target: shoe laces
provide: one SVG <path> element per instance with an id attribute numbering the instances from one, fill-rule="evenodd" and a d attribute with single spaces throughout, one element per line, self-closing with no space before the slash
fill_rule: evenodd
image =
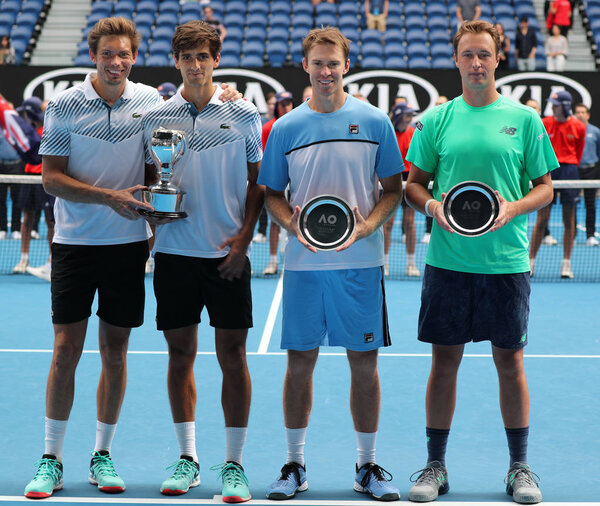
<path id="1" fill-rule="evenodd" d="M 244 485 L 248 486 L 248 480 L 243 470 L 240 465 L 230 462 L 216 465 L 211 467 L 210 469 L 219 471 L 217 478 L 222 478 L 224 484 L 229 486 L 236 487 L 240 485 Z"/>
<path id="2" fill-rule="evenodd" d="M 426 467 L 413 473 L 410 477 L 410 481 L 414 483 L 423 484 L 434 484 L 439 486 L 440 482 L 441 484 L 445 478 L 444 472 L 442 468 L 433 466 L 426 466 Z M 413 477 L 420 473 L 417 479 L 413 479 Z"/>
<path id="3" fill-rule="evenodd" d="M 102 475 L 115 477 L 118 476 L 115 470 L 114 465 L 109 455 L 103 455 L 97 452 L 93 451 L 92 454 L 92 467 L 94 468 L 95 472 Z"/>
<path id="4" fill-rule="evenodd" d="M 186 459 L 182 458 L 170 465 L 166 469 L 174 469 L 172 477 L 178 479 L 187 477 L 190 472 L 195 473 L 197 469 L 194 465 L 194 463 Z"/>
<path id="5" fill-rule="evenodd" d="M 366 487 L 370 481 L 371 476 L 378 481 L 391 481 L 393 478 L 393 476 L 383 468 L 376 464 L 370 463 L 368 468 L 360 483 L 362 487 Z"/>
<path id="6" fill-rule="evenodd" d="M 300 483 L 300 476 L 298 468 L 299 464 L 291 462 L 292 463 L 287 463 L 282 467 L 280 481 L 287 481 L 292 473 L 296 477 L 297 483 Z"/>
<path id="7" fill-rule="evenodd" d="M 529 467 L 524 464 L 516 463 L 511 468 L 508 473 L 505 479 L 505 483 L 511 486 L 516 482 L 518 482 L 520 486 L 532 486 L 537 487 L 540 482 L 540 477 L 535 473 L 529 469 Z"/>
<path id="8" fill-rule="evenodd" d="M 46 458 L 42 458 L 35 463 L 38 468 L 34 478 L 36 479 L 40 478 L 45 479 L 50 479 L 54 482 L 58 482 L 60 478 L 60 471 L 59 462 L 55 459 Z"/>

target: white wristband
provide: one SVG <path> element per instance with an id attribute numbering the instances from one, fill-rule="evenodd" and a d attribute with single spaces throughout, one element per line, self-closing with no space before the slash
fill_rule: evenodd
<path id="1" fill-rule="evenodd" d="M 432 202 L 436 202 L 436 200 L 434 199 L 430 199 L 425 203 L 424 210 L 425 214 L 430 217 L 434 217 L 433 216 L 429 211 L 429 207 Z"/>

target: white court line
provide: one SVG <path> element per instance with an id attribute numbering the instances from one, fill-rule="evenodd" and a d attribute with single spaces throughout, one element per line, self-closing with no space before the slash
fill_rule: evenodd
<path id="1" fill-rule="evenodd" d="M 258 349 L 257 355 L 267 354 L 267 352 L 278 312 L 281 301 L 283 288 L 283 272 L 278 281 L 276 289 L 266 321 L 265 326 Z"/>
<path id="2" fill-rule="evenodd" d="M 73 503 L 128 504 L 167 504 L 204 505 L 225 504 L 220 496 L 216 495 L 212 499 L 154 498 L 124 498 L 102 497 L 63 497 L 53 496 L 43 499 L 43 503 Z M 296 497 L 292 503 L 301 506 L 305 505 L 314 506 L 381 506 L 381 501 L 357 500 L 306 500 Z M 460 506 L 506 506 L 512 504 L 506 501 L 499 502 L 472 501 L 442 501 L 436 500 L 435 505 Z M 543 505 L 554 506 L 571 506 L 575 505 L 590 506 L 600 506 L 600 502 L 550 502 L 544 501 Z M 281 504 L 281 501 L 276 501 L 264 499 L 252 499 L 244 504 L 252 505 L 270 505 Z M 22 496 L 0 496 L 0 502 L 31 502 L 33 501 Z"/>
<path id="3" fill-rule="evenodd" d="M 523 358 L 558 359 L 600 359 L 600 355 L 580 355 L 558 354 L 526 354 Z M 412 358 L 431 357 L 431 353 L 380 353 L 378 357 L 397 357 Z M 0 353 L 52 353 L 53 349 L 0 349 Z M 288 354 L 284 351 L 278 352 L 261 352 L 260 347 L 258 352 L 246 352 L 250 356 L 285 356 Z M 129 350 L 127 354 L 138 355 L 167 355 L 168 351 L 146 351 L 142 350 L 134 351 Z M 492 358 L 492 354 L 464 354 L 463 358 Z M 320 352 L 319 356 L 331 356 L 346 357 L 346 353 L 340 352 Z M 200 351 L 196 355 L 215 355 L 215 351 Z M 84 350 L 83 354 L 99 354 L 99 350 Z"/>

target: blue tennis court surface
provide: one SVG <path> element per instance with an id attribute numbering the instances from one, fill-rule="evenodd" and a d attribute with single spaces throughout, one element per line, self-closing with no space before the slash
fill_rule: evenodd
<path id="1" fill-rule="evenodd" d="M 157 489 L 169 473 L 165 468 L 179 457 L 166 392 L 167 353 L 162 334 L 154 329 L 154 295 L 148 278 L 146 320 L 142 328 L 133 331 L 130 343 L 128 388 L 112 451 L 118 471 L 128 485 L 125 494 L 103 495 L 87 482 L 87 473 L 95 436 L 95 395 L 100 363 L 97 342 L 97 317 L 91 317 L 85 351 L 77 371 L 75 402 L 69 423 L 64 452 L 65 488 L 44 502 L 78 504 L 220 504 L 220 485 L 210 467 L 224 458 L 224 424 L 220 401 L 221 374 L 214 353 L 213 333 L 206 323 L 201 324 L 199 352 L 195 367 L 198 390 L 196 421 L 202 484 L 182 497 L 162 497 Z M 600 290 L 597 284 L 569 284 L 537 283 L 532 285 L 532 302 L 526 365 L 531 394 L 531 427 L 529 461 L 540 479 L 545 502 L 599 504 L 600 491 L 600 400 L 600 329 L 598 313 Z M 53 341 L 49 307 L 49 285 L 30 276 L 0 276 L 0 400 L 0 503 L 24 502 L 23 488 L 33 475 L 35 461 L 42 455 L 45 387 Z M 430 363 L 430 347 L 415 340 L 421 283 L 394 281 L 386 284 L 393 345 L 380 352 L 382 406 L 377 455 L 378 463 L 392 474 L 405 502 L 410 487 L 409 476 L 425 464 L 425 389 Z M 508 465 L 506 441 L 498 405 L 498 385 L 488 342 L 468 345 L 459 376 L 459 395 L 447 453 L 451 491 L 438 502 L 478 504 L 511 504 L 511 498 L 505 494 L 503 481 Z M 253 384 L 253 399 L 244 461 L 253 497 L 251 504 L 275 504 L 263 498 L 265 487 L 276 477 L 285 459 L 285 439 L 281 401 L 286 359 L 278 346 L 281 315 L 277 301 L 279 279 L 253 279 L 255 327 L 250 331 L 247 349 Z M 309 490 L 291 501 L 295 505 L 380 504 L 352 491 L 356 442 L 349 409 L 349 368 L 342 348 L 323 349 L 315 373 L 314 405 L 307 437 L 306 453 Z"/>

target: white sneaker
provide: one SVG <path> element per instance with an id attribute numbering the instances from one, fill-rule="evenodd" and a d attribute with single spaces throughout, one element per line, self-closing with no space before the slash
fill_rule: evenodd
<path id="1" fill-rule="evenodd" d="M 586 240 L 586 246 L 587 246 L 591 247 L 600 245 L 600 241 L 598 241 L 593 235 Z"/>
<path id="2" fill-rule="evenodd" d="M 558 244 L 558 241 L 554 237 L 549 234 L 550 235 L 548 235 L 544 237 L 542 242 L 543 244 L 553 246 Z"/>
<path id="3" fill-rule="evenodd" d="M 425 233 L 422 238 L 420 242 L 423 244 L 429 244 L 430 240 L 430 233 Z"/>
<path id="4" fill-rule="evenodd" d="M 406 234 L 402 234 L 401 241 L 402 243 L 406 243 Z"/>
<path id="5" fill-rule="evenodd" d="M 4 240 L 7 239 L 7 235 L 8 235 L 6 231 L 0 231 L 0 240 Z"/>
<path id="6" fill-rule="evenodd" d="M 278 265 L 277 261 L 270 261 L 266 267 L 263 272 L 263 275 L 272 275 L 277 274 L 278 270 Z"/>
<path id="7" fill-rule="evenodd" d="M 408 264 L 406 268 L 406 275 L 410 277 L 420 277 L 420 272 L 416 266 L 415 264 Z"/>
<path id="8" fill-rule="evenodd" d="M 40 279 L 50 282 L 51 280 L 51 265 L 47 263 L 43 265 L 38 267 L 32 267 L 28 266 L 26 269 L 26 272 Z"/>
<path id="9" fill-rule="evenodd" d="M 34 230 L 32 230 L 31 233 L 31 239 L 37 240 L 40 239 L 40 235 L 38 231 Z"/>
<path id="10" fill-rule="evenodd" d="M 384 274 L 385 276 L 389 276 L 390 271 L 389 268 L 389 264 L 386 263 L 384 266 Z"/>
<path id="11" fill-rule="evenodd" d="M 145 274 L 152 274 L 153 272 L 153 258 L 151 257 L 149 257 L 146 262 L 145 267 Z"/>
<path id="12" fill-rule="evenodd" d="M 20 259 L 13 269 L 13 274 L 24 274 L 27 272 L 27 268 L 29 265 L 28 260 L 22 259 Z"/>
<path id="13" fill-rule="evenodd" d="M 562 263 L 561 264 L 561 278 L 571 279 L 575 277 L 574 276 L 571 266 L 571 262 L 570 259 L 563 259 Z"/>
<path id="14" fill-rule="evenodd" d="M 13 231 L 11 235 L 12 239 L 19 240 L 21 239 L 21 235 L 20 231 Z"/>
<path id="15" fill-rule="evenodd" d="M 253 242 L 262 243 L 266 242 L 267 239 L 265 235 L 259 232 L 254 236 L 252 240 Z"/>

